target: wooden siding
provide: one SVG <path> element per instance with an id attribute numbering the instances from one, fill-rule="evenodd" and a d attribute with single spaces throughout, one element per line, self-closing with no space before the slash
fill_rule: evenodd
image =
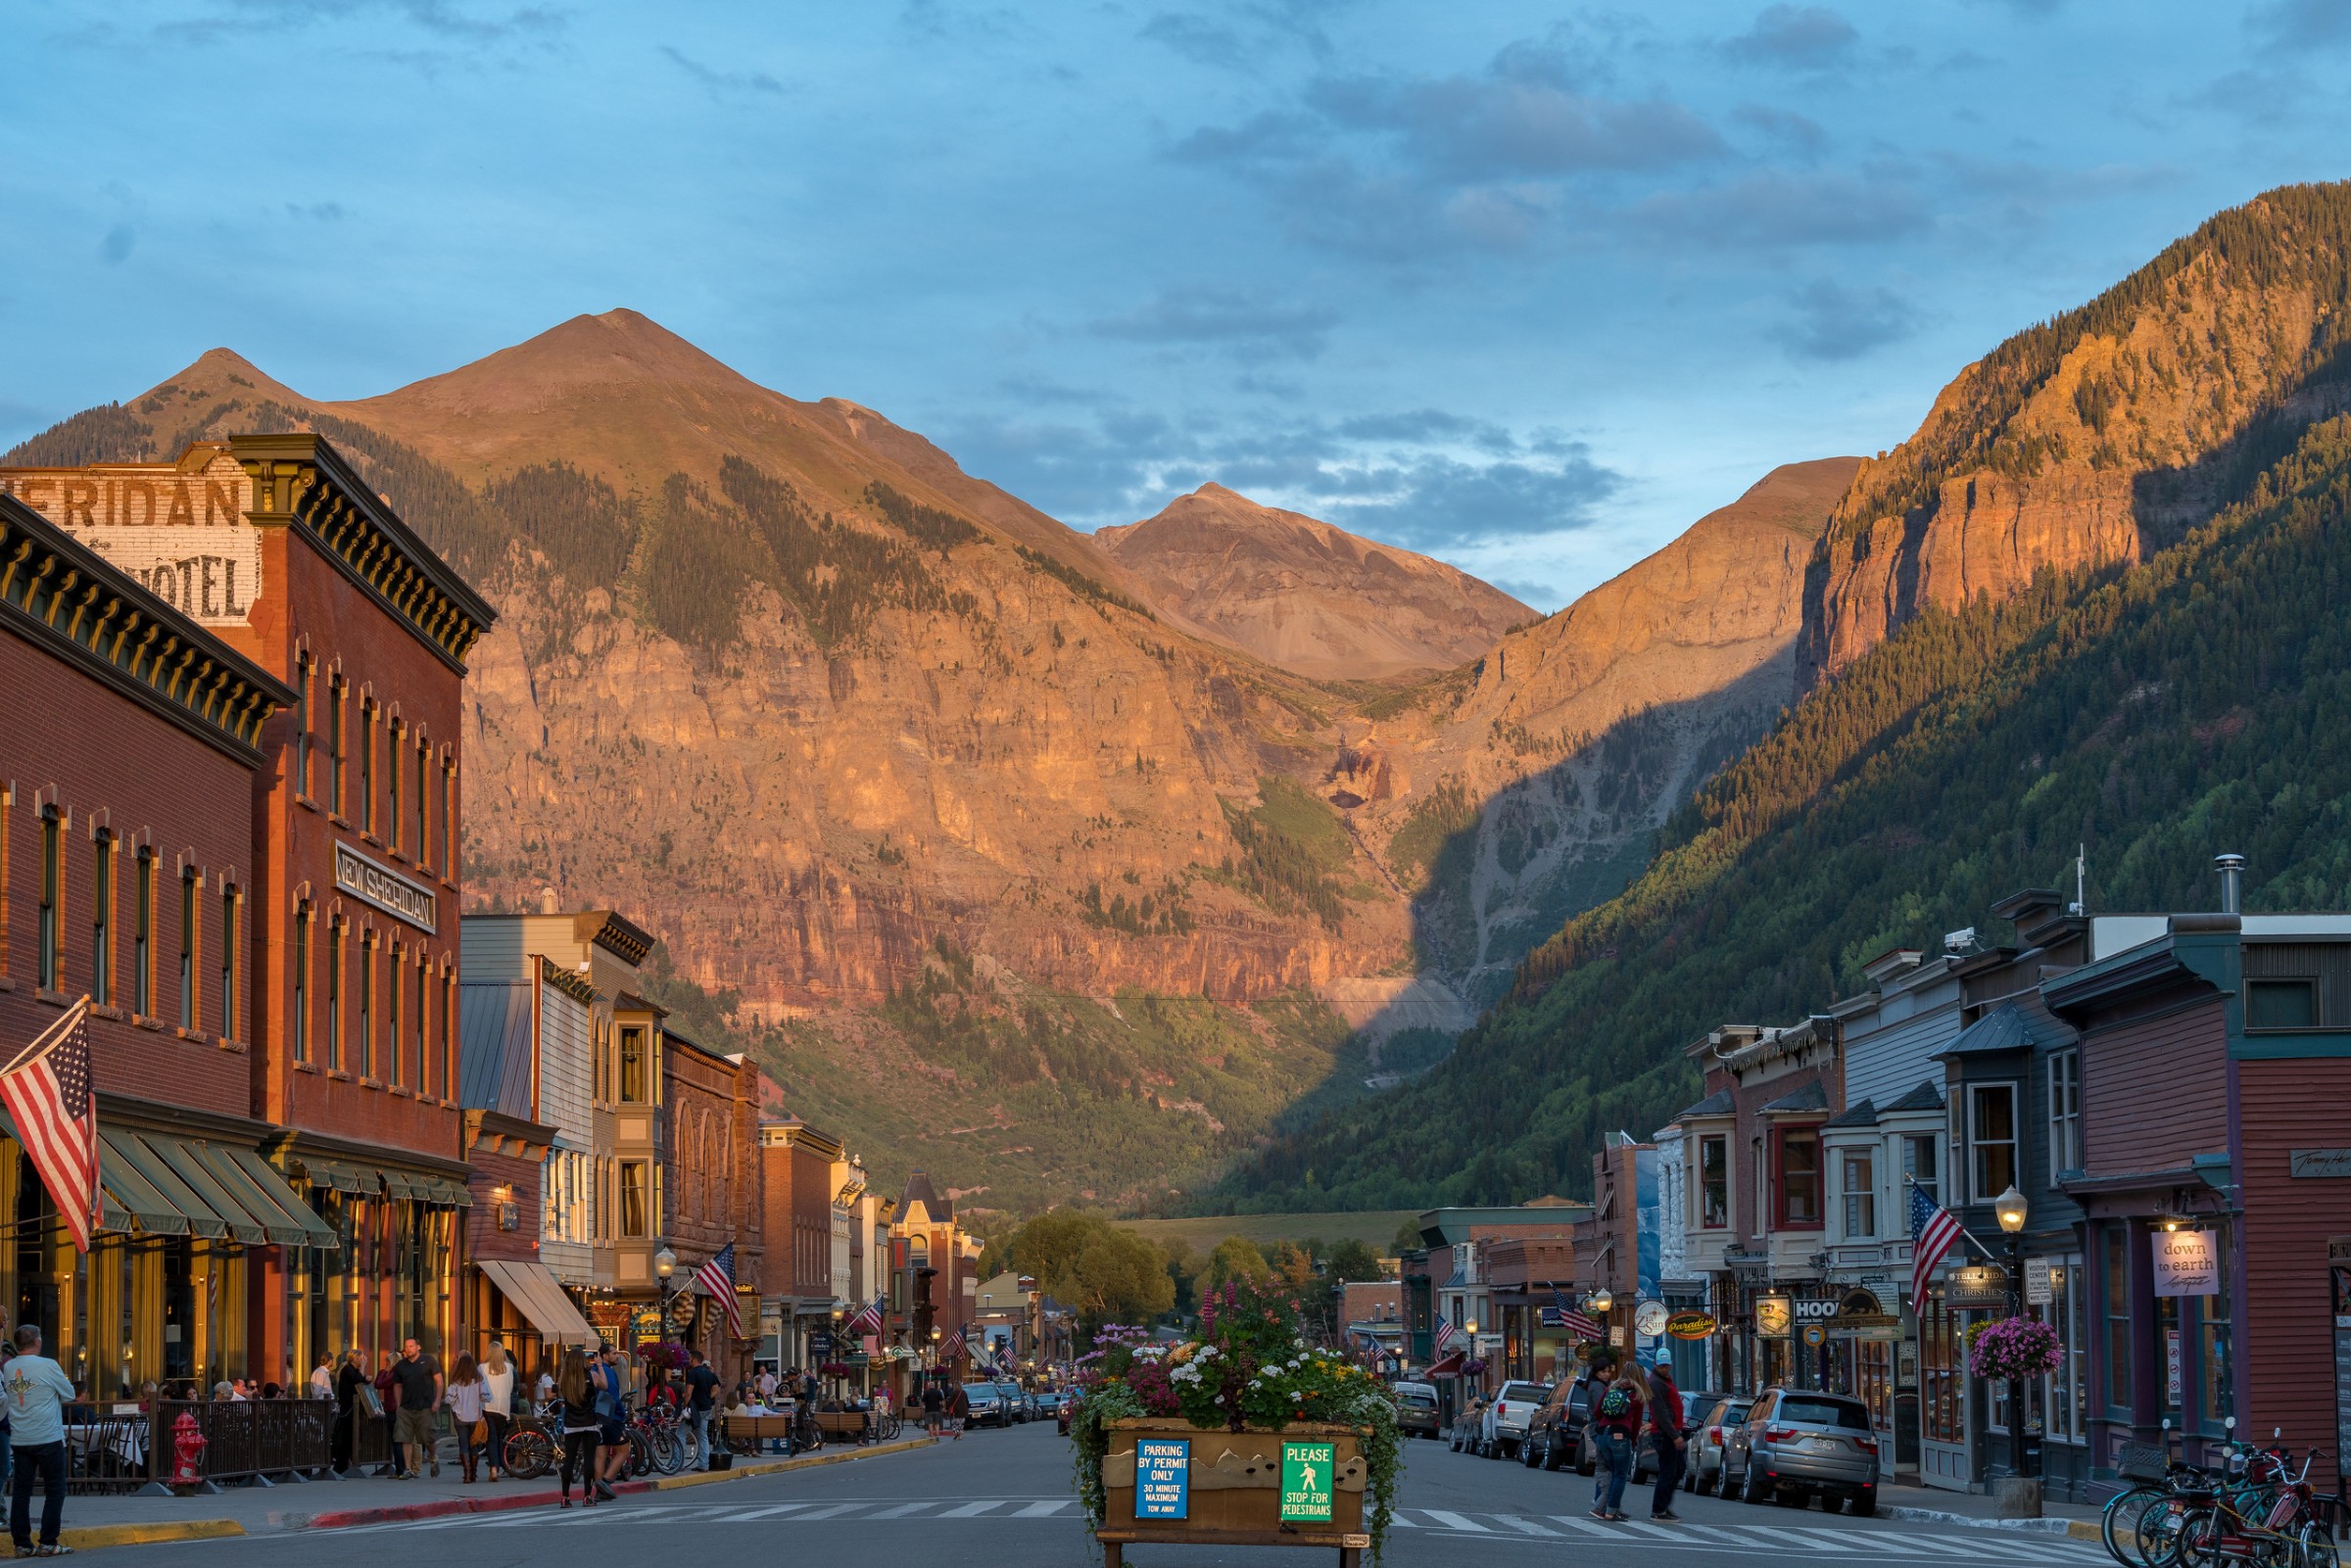
<path id="1" fill-rule="evenodd" d="M 2194 1154 L 2224 1151 L 2229 1143 L 2226 1084 L 2227 1049 L 2224 1011 L 2218 996 L 2201 1005 L 2164 1017 L 2094 1031 L 2082 1043 L 2083 1108 L 2087 1170 L 2091 1175 L 2117 1175 L 2184 1165 Z"/>
<path id="2" fill-rule="evenodd" d="M 2335 1432 L 2332 1334 L 2327 1250 L 2329 1237 L 2351 1235 L 2351 1180 L 2289 1176 L 2291 1148 L 2351 1148 L 2351 1058 L 2326 1058 L 2237 1063 L 2243 1139 L 2241 1165 L 2246 1294 L 2244 1369 L 2249 1378 L 2251 1430 L 2260 1441 L 2281 1426 L 2286 1444 L 2298 1449 L 2319 1444 L 2324 1454 L 2313 1474 L 2331 1474 Z"/>

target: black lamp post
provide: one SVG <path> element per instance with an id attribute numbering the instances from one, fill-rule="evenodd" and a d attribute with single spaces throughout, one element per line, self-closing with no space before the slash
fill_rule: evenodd
<path id="1" fill-rule="evenodd" d="M 2024 1312 L 2022 1234 L 2029 1214 L 2027 1201 L 2013 1183 L 1993 1203 L 1998 1225 L 2008 1238 L 2008 1294 L 2011 1318 L 2022 1316 Z M 2021 1478 L 2026 1474 L 2026 1429 L 2025 1385 L 2021 1378 L 2009 1378 L 2010 1418 L 2009 1422 L 2011 1474 Z"/>
<path id="2" fill-rule="evenodd" d="M 676 1254 L 664 1243 L 653 1257 L 653 1265 L 657 1277 L 659 1293 L 659 1338 L 666 1343 L 671 1333 L 670 1309 L 672 1291 L 672 1280 L 677 1263 Z"/>

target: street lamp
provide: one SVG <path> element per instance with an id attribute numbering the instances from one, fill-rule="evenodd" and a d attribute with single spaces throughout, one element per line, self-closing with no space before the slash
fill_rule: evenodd
<path id="1" fill-rule="evenodd" d="M 1994 1212 L 2001 1230 L 2007 1234 L 2009 1251 L 2008 1291 L 2011 1317 L 2021 1317 L 2024 1313 L 2022 1234 L 2029 1215 L 2027 1200 L 2013 1183 L 1994 1200 Z M 2025 1393 L 2023 1380 L 2012 1377 L 2009 1381 L 2010 1418 L 2009 1422 L 2011 1474 L 2022 1479 L 2026 1472 Z"/>
<path id="2" fill-rule="evenodd" d="M 666 1341 L 670 1332 L 670 1303 L 672 1291 L 672 1280 L 677 1264 L 676 1254 L 664 1243 L 653 1256 L 653 1267 L 658 1280 L 659 1298 L 659 1339 Z"/>

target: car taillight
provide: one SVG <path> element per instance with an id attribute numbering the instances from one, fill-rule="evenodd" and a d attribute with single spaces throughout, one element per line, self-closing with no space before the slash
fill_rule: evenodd
<path id="1" fill-rule="evenodd" d="M 1767 1442 L 1780 1442 L 1790 1440 L 1797 1435 L 1795 1429 L 1779 1427 L 1766 1427 L 1764 1435 Z"/>
<path id="2" fill-rule="evenodd" d="M 1874 1454 L 1878 1451 L 1878 1443 L 1873 1439 L 1854 1438 L 1850 1440 L 1856 1448 L 1862 1451 Z"/>
<path id="3" fill-rule="evenodd" d="M 1708 1429 L 1707 1441 L 1717 1446 L 1721 1445 L 1723 1441 L 1723 1435 L 1721 1426 L 1715 1426 Z"/>

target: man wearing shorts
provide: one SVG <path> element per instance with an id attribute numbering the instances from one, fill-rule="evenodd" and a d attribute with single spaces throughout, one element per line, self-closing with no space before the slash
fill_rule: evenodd
<path id="1" fill-rule="evenodd" d="M 443 1375 L 436 1359 L 422 1354 L 419 1342 L 411 1337 L 404 1343 L 402 1359 L 394 1365 L 393 1375 L 398 1394 L 396 1437 L 407 1452 L 407 1475 L 414 1478 L 427 1463 L 434 1478 L 438 1476 L 436 1420 L 443 1390 Z"/>

